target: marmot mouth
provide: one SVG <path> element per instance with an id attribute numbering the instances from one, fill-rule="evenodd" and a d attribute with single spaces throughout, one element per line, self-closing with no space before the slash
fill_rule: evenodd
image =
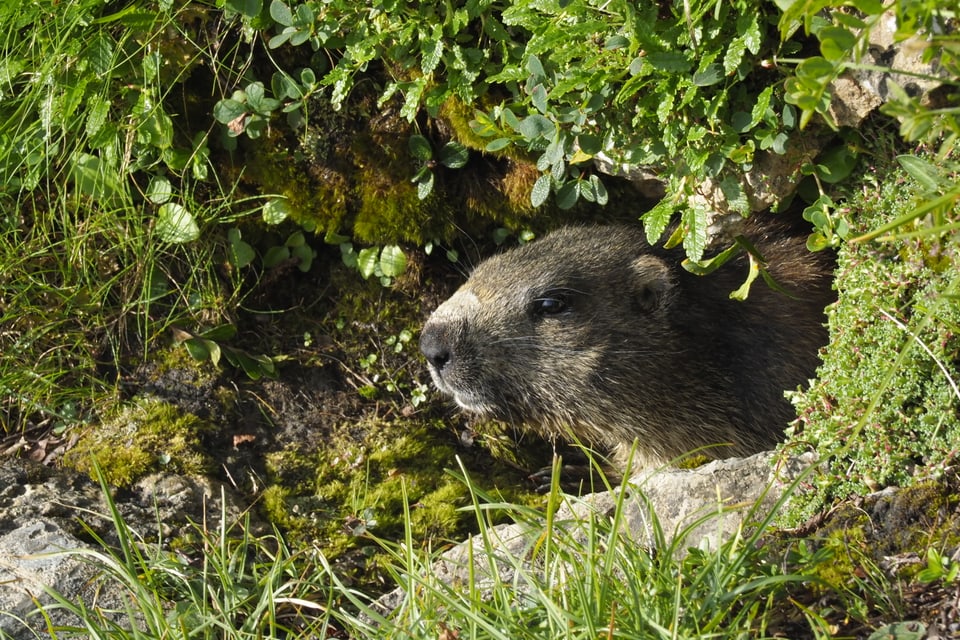
<path id="1" fill-rule="evenodd" d="M 482 415 L 488 415 L 495 414 L 495 408 L 488 403 L 482 398 L 471 392 L 452 390 L 451 393 L 456 404 L 462 409 L 469 412 Z"/>

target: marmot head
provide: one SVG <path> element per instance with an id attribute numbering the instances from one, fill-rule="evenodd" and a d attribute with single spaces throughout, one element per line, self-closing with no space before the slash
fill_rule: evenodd
<path id="1" fill-rule="evenodd" d="M 569 426 L 582 433 L 584 424 L 599 432 L 590 440 L 611 442 L 603 413 L 617 411 L 618 396 L 632 393 L 631 387 L 643 380 L 642 361 L 660 364 L 659 351 L 674 349 L 663 329 L 676 282 L 666 261 L 650 252 L 641 232 L 627 227 L 564 228 L 541 239 L 484 261 L 461 288 L 430 316 L 419 341 L 435 384 L 465 410 L 491 418 L 538 426 L 548 433 Z"/>

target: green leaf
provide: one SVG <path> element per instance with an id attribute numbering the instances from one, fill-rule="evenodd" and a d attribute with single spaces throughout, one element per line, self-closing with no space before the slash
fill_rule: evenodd
<path id="1" fill-rule="evenodd" d="M 270 6 L 269 12 L 272 19 L 277 23 L 288 28 L 294 24 L 292 12 L 288 5 L 280 0 L 272 0 Z"/>
<path id="2" fill-rule="evenodd" d="M 241 269 L 251 264 L 256 257 L 256 253 L 251 245 L 240 238 L 239 234 L 239 230 L 234 228 L 229 231 L 236 231 L 235 237 L 230 239 L 228 256 L 231 263 L 236 269 Z"/>
<path id="3" fill-rule="evenodd" d="M 556 198 L 557 206 L 563 210 L 567 210 L 573 207 L 576 203 L 581 193 L 580 188 L 580 182 L 575 180 L 564 183 L 557 191 Z"/>
<path id="4" fill-rule="evenodd" d="M 434 185 L 434 173 L 427 168 L 426 171 L 422 177 L 417 181 L 417 194 L 419 200 L 425 200 L 432 193 Z"/>
<path id="5" fill-rule="evenodd" d="M 164 176 L 153 176 L 147 187 L 145 195 L 148 201 L 158 205 L 168 202 L 172 196 L 173 188 L 169 180 Z"/>
<path id="6" fill-rule="evenodd" d="M 701 260 L 707 241 L 707 211 L 699 207 L 692 206 L 682 211 L 682 226 L 684 230 L 683 245 L 687 255 L 692 261 L 696 262 Z"/>
<path id="7" fill-rule="evenodd" d="M 421 53 L 421 70 L 426 75 L 432 74 L 439 64 L 443 51 L 444 46 L 442 25 L 435 25 L 432 34 L 425 38 L 422 37 L 420 45 Z"/>
<path id="8" fill-rule="evenodd" d="M 658 243 L 676 209 L 676 205 L 668 196 L 663 199 L 641 217 L 643 222 L 647 240 L 650 245 L 654 245 Z"/>
<path id="9" fill-rule="evenodd" d="M 101 30 L 97 32 L 97 36 L 91 41 L 84 53 L 85 59 L 90 62 L 91 70 L 98 75 L 103 75 L 109 73 L 113 68 L 113 56 L 115 45 L 114 39 L 110 37 L 107 32 Z"/>
<path id="10" fill-rule="evenodd" d="M 110 200 L 122 192 L 122 186 L 115 168 L 97 156 L 85 153 L 79 153 L 73 159 L 70 176 L 76 189 L 82 194 L 95 200 L 102 201 Z"/>
<path id="11" fill-rule="evenodd" d="M 271 225 L 275 225 L 284 221 L 293 211 L 287 199 L 282 197 L 271 197 L 264 205 L 262 209 L 262 217 L 265 223 Z"/>
<path id="12" fill-rule="evenodd" d="M 736 300 L 743 301 L 747 300 L 751 286 L 761 272 L 760 266 L 753 254 L 749 252 L 748 256 L 749 260 L 749 268 L 747 278 L 738 289 L 729 294 L 729 298 Z"/>
<path id="13" fill-rule="evenodd" d="M 943 185 L 944 177 L 939 169 L 932 164 L 913 155 L 898 155 L 896 158 L 901 167 L 928 192 L 936 192 L 940 190 Z"/>
<path id="14" fill-rule="evenodd" d="M 207 361 L 210 357 L 210 352 L 206 344 L 208 341 L 195 337 L 184 340 L 183 344 L 192 358 L 198 361 Z"/>
<path id="15" fill-rule="evenodd" d="M 683 53 L 667 52 L 652 52 L 646 58 L 649 63 L 656 69 L 664 71 L 683 73 L 688 72 L 692 66 L 692 62 Z"/>
<path id="16" fill-rule="evenodd" d="M 733 74 L 742 61 L 746 51 L 746 45 L 743 37 L 738 37 L 733 40 L 728 47 L 723 60 L 723 69 L 725 74 Z"/>
<path id="17" fill-rule="evenodd" d="M 367 279 L 375 273 L 379 262 L 378 258 L 379 250 L 375 247 L 369 247 L 361 250 L 357 256 L 357 268 L 364 279 Z"/>
<path id="18" fill-rule="evenodd" d="M 214 107 L 213 112 L 214 118 L 219 122 L 223 124 L 228 124 L 249 111 L 244 104 L 231 98 L 218 101 Z"/>
<path id="19" fill-rule="evenodd" d="M 721 81 L 723 77 L 720 65 L 716 64 L 710 64 L 704 69 L 694 74 L 692 81 L 694 85 L 702 87 L 713 85 Z"/>
<path id="20" fill-rule="evenodd" d="M 542 113 L 548 113 L 548 107 L 547 103 L 548 95 L 546 88 L 541 84 L 537 84 L 531 93 L 531 101 L 535 108 Z"/>
<path id="21" fill-rule="evenodd" d="M 237 335 L 238 331 L 236 325 L 229 323 L 225 323 L 203 331 L 198 334 L 202 338 L 213 341 L 225 341 L 233 339 Z"/>
<path id="22" fill-rule="evenodd" d="M 179 244 L 195 241 L 199 236 L 199 227 L 192 213 L 182 205 L 176 203 L 168 202 L 159 207 L 156 225 L 156 232 L 163 241 Z"/>
<path id="23" fill-rule="evenodd" d="M 607 38 L 604 44 L 604 49 L 608 51 L 629 47 L 630 43 L 629 39 L 621 35 L 615 35 Z"/>
<path id="24" fill-rule="evenodd" d="M 817 160 L 817 164 L 820 169 L 818 174 L 822 181 L 831 184 L 837 184 L 848 177 L 856 166 L 859 156 L 845 144 L 841 144 L 826 150 Z"/>
<path id="25" fill-rule="evenodd" d="M 266 252 L 263 258 L 263 264 L 265 268 L 272 268 L 289 259 L 291 254 L 290 249 L 284 245 L 280 245 L 278 246 L 270 247 Z"/>
<path id="26" fill-rule="evenodd" d="M 257 17 L 262 9 L 262 0 L 225 0 L 225 7 L 247 18 L 252 19 Z"/>
<path id="27" fill-rule="evenodd" d="M 527 60 L 526 67 L 530 74 L 530 79 L 534 84 L 543 82 L 546 78 L 546 74 L 543 66 L 538 57 L 534 55 L 530 55 Z"/>
<path id="28" fill-rule="evenodd" d="M 856 43 L 856 36 L 848 30 L 841 27 L 826 27 L 817 34 L 820 41 L 820 49 L 825 59 L 832 61 L 838 61 L 846 58 L 852 51 Z"/>
<path id="29" fill-rule="evenodd" d="M 400 247 L 395 245 L 389 245 L 382 248 L 380 256 L 380 270 L 383 275 L 389 277 L 397 277 L 405 272 L 407 264 L 407 257 Z"/>
<path id="30" fill-rule="evenodd" d="M 309 245 L 305 243 L 291 248 L 291 257 L 296 258 L 297 260 L 297 266 L 300 271 L 305 273 L 309 271 L 312 265 L 313 260 L 316 256 L 316 252 Z"/>
<path id="31" fill-rule="evenodd" d="M 520 123 L 520 127 L 519 131 L 527 140 L 535 140 L 541 137 L 549 139 L 553 138 L 556 132 L 556 124 L 544 116 L 537 114 L 533 114 L 523 119 Z"/>
<path id="32" fill-rule="evenodd" d="M 493 153 L 497 151 L 501 150 L 507 147 L 512 143 L 511 139 L 507 138 L 497 138 L 486 145 L 484 149 L 486 152 Z"/>
<path id="33" fill-rule="evenodd" d="M 439 161 L 445 166 L 451 169 L 457 169 L 461 168 L 467 164 L 469 157 L 469 151 L 464 145 L 454 141 L 449 141 L 440 150 L 438 154 Z"/>
<path id="34" fill-rule="evenodd" d="M 531 191 L 531 200 L 532 206 L 536 208 L 541 206 L 546 201 L 550 194 L 551 189 L 552 179 L 549 174 L 544 174 L 539 177 L 535 183 Z"/>
<path id="35" fill-rule="evenodd" d="M 433 151 L 430 143 L 423 135 L 414 134 L 409 138 L 408 147 L 411 154 L 414 158 L 423 162 L 431 160 L 433 156 Z"/>
<path id="36" fill-rule="evenodd" d="M 91 138 L 101 131 L 109 116 L 110 102 L 104 98 L 98 95 L 93 95 L 88 99 L 86 113 L 85 134 Z"/>

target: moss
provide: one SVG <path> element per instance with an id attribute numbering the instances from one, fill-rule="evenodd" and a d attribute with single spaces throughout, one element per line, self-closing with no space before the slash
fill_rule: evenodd
<path id="1" fill-rule="evenodd" d="M 107 481 L 114 486 L 129 486 L 142 477 L 154 472 L 163 471 L 184 474 L 201 474 L 210 470 L 210 460 L 202 449 L 202 436 L 215 430 L 212 425 L 167 403 L 152 399 L 139 399 L 133 404 L 125 407 L 118 413 L 85 432 L 74 448 L 64 455 L 64 464 L 92 475 L 94 459 L 99 464 Z"/>
<path id="2" fill-rule="evenodd" d="M 284 195 L 291 212 L 291 218 L 304 229 L 322 234 L 329 232 L 334 233 L 341 229 L 347 214 L 347 206 L 350 186 L 345 174 L 334 167 L 319 165 L 308 165 L 304 162 L 295 160 L 293 154 L 282 139 L 269 138 L 256 145 L 255 152 L 248 154 L 247 165 L 247 178 L 258 185 L 258 190 L 264 193 Z"/>

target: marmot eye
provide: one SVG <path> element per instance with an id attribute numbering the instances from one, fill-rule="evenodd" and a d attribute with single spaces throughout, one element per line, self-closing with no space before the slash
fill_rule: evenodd
<path id="1" fill-rule="evenodd" d="M 534 299 L 532 305 L 532 311 L 536 316 L 556 315 L 568 310 L 569 306 L 569 299 L 567 294 L 563 292 L 549 292 Z"/>

